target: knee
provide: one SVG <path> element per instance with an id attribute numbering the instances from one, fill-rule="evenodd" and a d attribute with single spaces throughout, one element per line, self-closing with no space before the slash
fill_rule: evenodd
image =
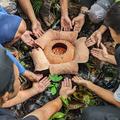
<path id="1" fill-rule="evenodd" d="M 107 13 L 107 12 L 104 8 L 97 4 L 93 4 L 95 5 L 92 5 L 90 11 L 89 12 L 89 16 L 90 20 L 94 23 L 98 23 L 103 21 Z"/>

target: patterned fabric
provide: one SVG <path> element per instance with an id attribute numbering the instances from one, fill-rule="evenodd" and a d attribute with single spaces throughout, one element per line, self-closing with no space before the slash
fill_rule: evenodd
<path id="1" fill-rule="evenodd" d="M 16 5 L 17 7 L 15 0 L 0 0 L 0 6 L 2 6 L 8 13 L 13 14 L 17 12 L 17 8 Z"/>

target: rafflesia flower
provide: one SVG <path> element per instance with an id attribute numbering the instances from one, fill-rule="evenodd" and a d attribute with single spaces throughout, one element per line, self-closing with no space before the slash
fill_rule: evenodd
<path id="1" fill-rule="evenodd" d="M 49 69 L 50 73 L 53 74 L 77 74 L 78 72 L 78 63 L 84 63 L 88 61 L 89 57 L 89 51 L 85 43 L 86 39 L 87 38 L 83 37 L 78 39 L 77 40 L 78 34 L 79 33 L 71 31 L 73 32 L 60 31 L 52 30 L 51 29 L 47 31 L 42 37 L 35 41 L 39 44 L 40 47 L 36 49 L 33 49 L 31 55 L 32 56 L 35 67 L 35 71 L 41 71 Z"/>

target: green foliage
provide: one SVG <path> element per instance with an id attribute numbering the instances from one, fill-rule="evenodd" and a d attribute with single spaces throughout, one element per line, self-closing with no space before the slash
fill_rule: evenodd
<path id="1" fill-rule="evenodd" d="M 66 105 L 66 108 L 69 104 L 69 100 L 67 98 L 61 97 L 61 99 L 65 107 Z"/>
<path id="2" fill-rule="evenodd" d="M 31 0 L 35 14 L 38 15 L 41 7 L 42 5 L 42 0 Z"/>
<path id="3" fill-rule="evenodd" d="M 61 112 L 58 112 L 54 114 L 50 119 L 51 120 L 56 120 L 54 119 L 62 120 L 63 117 L 64 119 L 65 115 L 65 114 Z"/>
<path id="4" fill-rule="evenodd" d="M 53 82 L 58 82 L 62 80 L 64 78 L 62 76 L 54 75 L 49 75 L 49 79 Z"/>
<path id="5" fill-rule="evenodd" d="M 59 82 L 64 78 L 62 76 L 56 75 L 49 75 L 49 79 L 53 82 L 52 83 L 49 87 L 50 91 L 52 95 L 56 95 L 58 86 L 59 86 L 59 85 L 58 81 Z"/>

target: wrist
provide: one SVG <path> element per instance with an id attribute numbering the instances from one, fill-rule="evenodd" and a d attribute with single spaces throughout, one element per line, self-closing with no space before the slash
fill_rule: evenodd
<path id="1" fill-rule="evenodd" d="M 30 89 L 32 96 L 37 95 L 39 93 L 41 93 L 35 89 L 34 88 L 33 86 L 31 89 L 30 87 Z"/>
<path id="2" fill-rule="evenodd" d="M 97 30 L 102 34 L 107 30 L 107 27 L 103 25 Z"/>

